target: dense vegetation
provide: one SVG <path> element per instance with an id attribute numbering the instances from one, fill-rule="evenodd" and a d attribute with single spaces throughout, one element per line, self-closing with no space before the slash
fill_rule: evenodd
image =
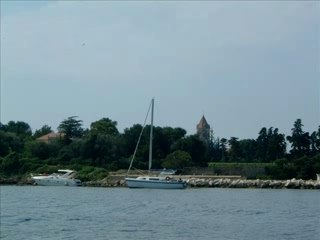
<path id="1" fill-rule="evenodd" d="M 117 123 L 108 118 L 103 118 L 91 124 L 89 129 L 83 129 L 82 121 L 73 116 L 61 122 L 58 129 L 62 136 L 48 142 L 38 141 L 37 138 L 53 131 L 50 126 L 45 125 L 33 133 L 29 124 L 19 121 L 11 121 L 6 124 L 0 124 L 0 176 L 5 177 L 16 175 L 21 175 L 32 172 L 50 172 L 62 167 L 68 167 L 78 170 L 82 178 L 94 179 L 104 177 L 107 171 L 112 171 L 120 169 L 127 169 L 143 126 L 136 124 L 120 133 L 117 128 Z M 235 137 L 229 139 L 213 137 L 207 142 L 203 141 L 196 135 L 186 135 L 186 131 L 182 128 L 160 127 L 154 127 L 154 154 L 153 168 L 172 168 L 181 169 L 192 166 L 205 167 L 211 162 L 232 163 L 269 163 L 266 168 L 269 177 L 280 179 L 291 178 L 295 177 L 309 179 L 315 177 L 315 173 L 320 171 L 320 127 L 311 134 L 303 131 L 302 120 L 298 119 L 294 123 L 291 135 L 287 137 L 276 128 L 271 128 L 262 127 L 256 139 L 239 139 Z M 140 169 L 147 169 L 150 126 L 146 126 L 141 138 L 140 144 L 135 157 L 134 167 Z M 287 152 L 287 141 L 291 146 L 291 150 Z"/>

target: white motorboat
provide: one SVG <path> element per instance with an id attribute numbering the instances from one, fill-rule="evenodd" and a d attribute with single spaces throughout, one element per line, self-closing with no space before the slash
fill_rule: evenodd
<path id="1" fill-rule="evenodd" d="M 317 182 L 320 182 L 320 174 L 316 174 L 317 178 Z"/>
<path id="2" fill-rule="evenodd" d="M 77 179 L 74 178 L 75 172 L 75 171 L 67 169 L 61 169 L 56 173 L 55 173 L 48 175 L 39 175 L 33 176 L 31 177 L 35 184 L 43 186 L 80 186 L 82 185 L 81 180 Z"/>
<path id="3" fill-rule="evenodd" d="M 186 188 L 186 182 L 180 179 L 175 179 L 172 177 L 166 176 L 140 176 L 135 178 L 131 177 L 126 177 L 125 179 L 126 183 L 129 188 L 144 188 L 165 189 L 182 189 Z M 154 103 L 154 99 L 152 99 L 151 104 L 151 124 L 150 128 L 149 151 L 149 174 L 151 169 L 152 163 L 152 150 L 153 128 L 153 119 Z M 134 158 L 144 127 L 143 127 L 134 153 L 128 170 L 127 175 L 129 174 L 130 169 L 131 169 Z M 168 174 L 172 175 L 172 171 Z"/>

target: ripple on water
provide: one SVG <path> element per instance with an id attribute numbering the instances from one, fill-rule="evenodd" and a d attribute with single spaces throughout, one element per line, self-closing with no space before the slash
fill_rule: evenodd
<path id="1" fill-rule="evenodd" d="M 236 239 L 256 240 L 283 239 L 298 240 L 302 239 L 317 240 L 320 233 L 319 227 L 320 205 L 320 191 L 296 190 L 297 191 L 278 190 L 200 189 L 188 189 L 181 191 L 159 191 L 155 190 L 137 191 L 121 188 L 117 189 L 95 188 L 50 188 L 5 186 L 1 188 L 1 237 L 5 240 L 17 240 L 26 239 L 26 236 L 32 236 L 32 240 L 44 239 L 49 240 L 62 239 L 95 240 L 140 239 L 183 240 L 194 239 L 205 240 L 217 239 L 221 240 Z"/>

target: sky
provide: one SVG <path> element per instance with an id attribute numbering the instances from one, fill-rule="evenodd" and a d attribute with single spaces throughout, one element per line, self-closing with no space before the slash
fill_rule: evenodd
<path id="1" fill-rule="evenodd" d="M 74 116 L 83 121 L 83 128 L 89 128 L 91 123 L 105 117 L 117 121 L 120 132 L 144 121 L 151 98 L 155 98 L 154 125 L 159 126 L 181 127 L 186 130 L 188 135 L 196 133 L 196 127 L 203 114 L 211 126 L 215 137 L 257 138 L 262 127 L 277 127 L 280 133 L 290 135 L 295 119 L 302 119 L 304 131 L 312 132 L 318 129 L 320 119 L 320 2 L 314 1 L 130 1 L 1 1 L 1 86 L 0 121 L 4 124 L 10 121 L 23 121 L 29 124 L 34 131 L 47 124 L 55 131 L 63 119 Z"/>

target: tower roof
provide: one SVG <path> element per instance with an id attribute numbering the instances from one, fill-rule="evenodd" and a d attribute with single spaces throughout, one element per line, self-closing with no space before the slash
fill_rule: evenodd
<path id="1" fill-rule="evenodd" d="M 209 127 L 210 129 L 210 126 L 207 122 L 204 116 L 205 115 L 203 115 L 200 121 L 197 126 L 197 128 L 208 128 Z"/>

